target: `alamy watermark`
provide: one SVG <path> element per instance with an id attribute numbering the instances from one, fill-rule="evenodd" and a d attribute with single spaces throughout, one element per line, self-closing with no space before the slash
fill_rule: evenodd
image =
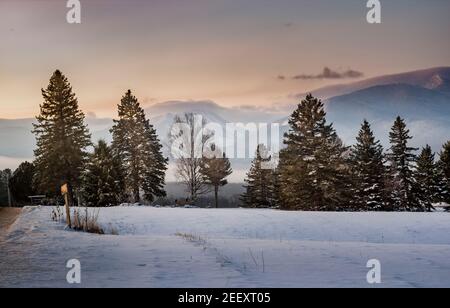
<path id="1" fill-rule="evenodd" d="M 81 4 L 80 0 L 68 0 L 66 6 L 69 10 L 66 15 L 66 17 L 67 23 L 72 24 L 81 24 Z"/>
<path id="2" fill-rule="evenodd" d="M 170 146 L 171 156 L 176 159 L 194 159 L 220 157 L 224 154 L 230 159 L 251 159 L 255 158 L 257 149 L 259 145 L 264 145 L 264 150 L 260 154 L 265 161 L 263 168 L 268 169 L 273 169 L 277 164 L 281 141 L 281 129 L 282 125 L 279 123 L 257 123 L 253 122 L 245 123 L 227 123 L 207 122 L 201 114 L 191 114 L 175 122 L 170 129 Z"/>
<path id="3" fill-rule="evenodd" d="M 377 259 L 372 259 L 367 262 L 367 263 L 366 267 L 370 269 L 366 276 L 367 282 L 367 283 L 372 284 L 381 284 L 381 262 Z"/>
<path id="4" fill-rule="evenodd" d="M 81 284 L 81 262 L 77 259 L 72 259 L 67 262 L 66 267 L 70 270 L 67 272 L 66 279 L 67 283 L 72 284 Z"/>
<path id="5" fill-rule="evenodd" d="M 66 280 L 68 284 L 81 284 L 81 262 L 77 259 L 71 259 L 67 261 L 66 268 L 69 269 L 66 276 Z M 367 262 L 366 266 L 369 270 L 366 276 L 366 280 L 368 284 L 382 284 L 381 275 L 381 262 L 377 259 L 371 259 Z"/>
<path id="6" fill-rule="evenodd" d="M 380 24 L 381 22 L 381 4 L 380 0 L 368 0 L 366 7 L 370 9 L 367 14 L 366 18 L 368 23 L 371 24 Z"/>
<path id="7" fill-rule="evenodd" d="M 81 0 L 67 0 L 66 6 L 69 10 L 66 16 L 67 23 L 72 24 L 81 24 Z M 381 24 L 381 4 L 380 0 L 368 0 L 366 6 L 369 10 L 366 15 L 366 19 L 369 24 Z"/>

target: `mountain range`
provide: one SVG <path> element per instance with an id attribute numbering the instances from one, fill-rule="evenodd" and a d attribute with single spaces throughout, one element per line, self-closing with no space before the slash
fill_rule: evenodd
<path id="1" fill-rule="evenodd" d="M 371 78 L 360 81 L 347 84 L 340 84 L 323 87 L 312 91 L 312 94 L 323 99 L 339 96 L 376 86 L 399 84 L 406 84 L 432 90 L 436 90 L 441 92 L 450 93 L 450 67 L 438 67 L 397 74 L 385 75 Z M 305 93 L 301 93 L 296 96 L 301 98 L 305 96 Z"/>
<path id="2" fill-rule="evenodd" d="M 430 144 L 435 151 L 439 151 L 442 144 L 450 139 L 450 67 L 434 68 L 392 75 L 381 76 L 347 84 L 329 86 L 314 90 L 311 93 L 324 101 L 329 121 L 333 122 L 339 134 L 346 144 L 352 145 L 363 118 L 371 122 L 377 136 L 382 142 L 388 148 L 388 132 L 396 116 L 399 115 L 405 118 L 413 136 L 412 145 L 418 147 Z M 211 101 L 170 101 L 149 106 L 145 110 L 157 130 L 161 140 L 168 150 L 168 134 L 175 115 L 192 112 L 202 115 L 209 121 L 221 124 L 232 122 L 281 123 L 282 133 L 288 130 L 287 121 L 295 106 L 288 109 L 257 107 L 223 107 Z M 33 119 L 0 120 L 0 168 L 15 167 L 11 165 L 25 159 L 29 159 L 33 156 L 34 136 L 31 134 Z M 110 141 L 109 129 L 112 125 L 112 119 L 103 119 L 88 117 L 87 122 L 95 141 L 101 138 Z M 235 169 L 239 175 L 236 181 L 241 181 L 249 160 L 233 162 Z M 300 100 L 307 94 L 303 93 L 295 96 Z"/>

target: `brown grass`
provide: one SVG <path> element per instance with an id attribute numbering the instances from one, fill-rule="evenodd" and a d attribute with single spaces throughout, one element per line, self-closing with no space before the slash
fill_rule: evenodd
<path id="1" fill-rule="evenodd" d="M 175 235 L 180 237 L 186 240 L 187 241 L 203 245 L 206 245 L 207 241 L 200 236 L 195 235 L 191 234 L 177 232 Z"/>
<path id="2" fill-rule="evenodd" d="M 83 208 L 73 208 L 72 221 L 72 228 L 75 230 L 81 231 L 89 233 L 100 234 L 105 234 L 104 230 L 100 226 L 98 222 L 99 209 L 94 210 L 90 213 L 88 208 L 81 209 Z"/>

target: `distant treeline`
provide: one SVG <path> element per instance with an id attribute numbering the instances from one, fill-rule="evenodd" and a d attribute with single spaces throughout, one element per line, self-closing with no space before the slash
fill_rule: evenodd
<path id="1" fill-rule="evenodd" d="M 155 129 L 147 118 L 136 97 L 128 89 L 118 105 L 118 116 L 110 130 L 113 137 L 111 146 L 102 140 L 93 145 L 83 112 L 79 108 L 77 99 L 67 79 L 60 71 L 56 71 L 51 78 L 48 87 L 42 90 L 43 102 L 33 131 L 36 137 L 35 161 L 22 163 L 12 174 L 10 170 L 0 172 L 0 206 L 8 203 L 8 183 L 14 205 L 28 204 L 28 195 L 45 194 L 49 203 L 61 202 L 60 186 L 67 184 L 69 199 L 72 204 L 100 207 L 112 206 L 124 203 L 137 203 L 167 205 L 194 205 L 206 207 L 224 207 L 243 206 L 251 208 L 277 208 L 289 210 L 326 211 L 432 211 L 434 203 L 450 201 L 450 141 L 446 143 L 437 157 L 427 145 L 420 150 L 409 146 L 409 142 L 412 138 L 404 120 L 400 116 L 394 121 L 390 134 L 390 148 L 385 151 L 374 135 L 369 122 L 364 120 L 354 146 L 350 147 L 343 144 L 332 125 L 327 122 L 323 103 L 311 95 L 302 100 L 289 119 L 290 130 L 284 137 L 285 147 L 280 151 L 278 165 L 274 167 L 265 145 L 258 145 L 256 156 L 248 173 L 243 195 L 228 193 L 225 198 L 218 195 L 228 183 L 227 178 L 232 172 L 230 162 L 223 152 L 212 144 L 209 157 L 197 158 L 181 156 L 177 158 L 177 177 L 184 188 L 187 198 L 174 198 L 166 193 L 165 174 L 169 160 L 162 155 L 162 146 Z M 194 126 L 195 116 L 188 113 L 181 117 L 176 117 L 174 121 L 189 126 Z M 207 145 L 212 136 L 207 134 L 201 137 L 203 147 Z M 178 137 L 185 138 L 186 134 L 180 131 Z"/>
<path id="2" fill-rule="evenodd" d="M 374 135 L 368 122 L 363 122 L 354 147 L 349 147 L 344 145 L 332 125 L 327 123 L 323 103 L 309 94 L 298 106 L 289 119 L 290 129 L 284 140 L 285 147 L 280 153 L 278 167 L 274 169 L 264 169 L 264 163 L 271 160 L 263 144 L 258 147 L 256 157 L 248 174 L 246 192 L 242 199 L 246 207 L 276 207 L 289 210 L 333 211 L 433 211 L 433 204 L 440 202 L 450 202 L 450 141 L 445 144 L 437 160 L 428 144 L 417 154 L 418 149 L 410 147 L 408 143 L 412 138 L 404 120 L 398 116 L 393 124 L 390 134 L 390 147 L 386 152 Z"/>

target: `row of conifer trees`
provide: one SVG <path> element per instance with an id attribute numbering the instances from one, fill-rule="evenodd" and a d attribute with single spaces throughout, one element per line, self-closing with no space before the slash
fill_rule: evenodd
<path id="1" fill-rule="evenodd" d="M 374 135 L 368 122 L 364 121 L 353 148 L 345 146 L 331 124 L 327 123 L 323 103 L 309 94 L 298 106 L 289 119 L 290 130 L 285 136 L 285 146 L 280 152 L 278 166 L 273 170 L 264 145 L 258 146 L 256 157 L 246 178 L 246 192 L 242 197 L 243 204 L 248 207 L 276 207 L 289 210 L 420 211 L 431 211 L 435 202 L 450 202 L 450 141 L 445 144 L 438 160 L 430 147 L 426 145 L 417 156 L 417 149 L 408 145 L 411 137 L 404 120 L 398 116 L 390 132 L 390 147 L 386 152 Z M 165 196 L 164 184 L 168 161 L 162 154 L 162 146 L 154 128 L 146 117 L 143 109 L 129 89 L 118 104 L 118 116 L 111 130 L 113 141 L 110 147 L 103 140 L 93 145 L 83 112 L 79 108 L 77 99 L 67 79 L 60 71 L 56 71 L 51 78 L 48 87 L 42 90 L 44 101 L 40 107 L 40 113 L 34 126 L 37 143 L 34 162 L 18 169 L 16 178 L 29 179 L 28 174 L 32 173 L 33 190 L 52 196 L 59 196 L 61 185 L 67 184 L 71 201 L 75 203 L 82 198 L 87 205 L 94 206 L 114 205 L 124 201 L 140 202 L 142 197 L 150 202 L 156 198 Z M 202 170 L 211 165 L 210 172 L 203 172 L 215 186 L 217 200 L 217 188 L 223 184 L 223 178 L 232 172 L 226 157 L 226 162 L 223 176 L 218 177 L 215 163 L 205 164 Z M 87 151 L 90 146 L 95 146 L 92 154 Z"/>
<path id="2" fill-rule="evenodd" d="M 434 203 L 443 202 L 450 203 L 450 141 L 445 144 L 437 160 L 430 146 L 425 146 L 417 156 L 418 149 L 412 147 L 408 144 L 412 138 L 404 120 L 400 116 L 396 119 L 389 134 L 390 148 L 385 152 L 381 144 L 375 137 L 368 122 L 364 120 L 353 147 L 348 147 L 343 144 L 332 125 L 327 123 L 323 102 L 309 94 L 298 106 L 289 119 L 290 130 L 285 136 L 285 148 L 280 152 L 278 168 L 274 169 L 268 168 L 271 158 L 267 154 L 267 150 L 264 145 L 258 146 L 257 152 L 246 180 L 246 193 L 241 197 L 244 205 L 251 208 L 268 207 L 276 207 L 289 210 L 394 211 L 432 211 Z"/>
<path id="3" fill-rule="evenodd" d="M 146 118 L 145 114 L 138 101 L 132 94 L 130 90 L 123 96 L 118 107 L 118 119 L 114 120 L 114 125 L 111 130 L 113 141 L 111 147 L 104 141 L 100 141 L 95 145 L 91 141 L 91 136 L 85 121 L 85 116 L 79 107 L 77 99 L 68 80 L 58 69 L 53 75 L 47 88 L 42 90 L 44 101 L 40 106 L 40 112 L 33 130 L 36 136 L 37 146 L 35 153 L 33 176 L 33 186 L 36 191 L 43 192 L 50 196 L 58 196 L 62 185 L 67 184 L 69 199 L 73 205 L 82 199 L 88 206 L 102 206 L 115 205 L 125 200 L 140 201 L 142 194 L 146 200 L 151 201 L 156 197 L 165 196 L 164 185 L 167 160 L 162 153 L 162 147 L 154 128 Z M 94 146 L 93 153 L 88 152 L 89 146 Z"/>

